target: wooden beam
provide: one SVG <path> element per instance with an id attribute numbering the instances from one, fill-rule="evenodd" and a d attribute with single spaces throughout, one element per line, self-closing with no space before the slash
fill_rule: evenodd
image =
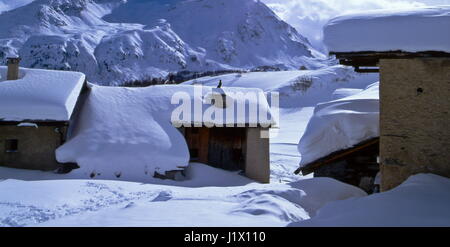
<path id="1" fill-rule="evenodd" d="M 381 52 L 370 51 L 356 52 L 330 52 L 330 55 L 334 55 L 340 62 L 340 64 L 356 67 L 378 67 L 379 59 L 400 59 L 404 58 L 435 57 L 450 57 L 450 53 L 434 51 L 412 52 L 406 52 L 399 50 L 395 51 Z"/>

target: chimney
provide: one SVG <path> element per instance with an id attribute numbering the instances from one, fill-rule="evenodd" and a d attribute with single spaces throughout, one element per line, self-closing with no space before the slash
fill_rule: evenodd
<path id="1" fill-rule="evenodd" d="M 7 60 L 8 71 L 7 72 L 7 80 L 17 80 L 19 77 L 19 63 L 21 59 L 18 57 L 8 57 Z"/>

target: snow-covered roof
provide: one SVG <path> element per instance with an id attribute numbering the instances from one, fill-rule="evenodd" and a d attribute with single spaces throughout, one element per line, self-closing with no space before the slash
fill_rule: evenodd
<path id="1" fill-rule="evenodd" d="M 181 85 L 179 86 L 171 86 L 169 90 L 166 86 L 157 88 L 162 92 L 158 93 L 167 97 L 166 103 L 170 103 L 174 96 L 178 99 L 174 103 L 182 104 L 188 102 L 191 107 L 191 111 L 184 116 L 180 111 L 175 110 L 171 120 L 175 126 L 206 126 L 210 127 L 214 126 L 221 127 L 225 125 L 243 127 L 247 126 L 254 127 L 258 126 L 269 127 L 276 124 L 271 114 L 269 105 L 265 95 L 261 89 L 253 88 L 237 88 L 233 87 L 217 88 L 206 86 L 199 86 Z"/>
<path id="2" fill-rule="evenodd" d="M 415 52 L 434 51 L 450 53 L 450 5 L 442 6 L 394 10 L 377 10 L 351 14 L 340 16 L 330 20 L 324 29 L 324 41 L 330 52 L 335 53 L 365 52 L 369 51 L 376 52 L 401 51 L 406 52 Z"/>
<path id="3" fill-rule="evenodd" d="M 25 120 L 48 121 L 69 121 L 84 83 L 85 77 L 84 73 L 75 72 L 46 70 L 19 68 L 19 80 L 6 80 L 7 67 L 0 65 L 0 121 L 20 121 Z"/>
<path id="4" fill-rule="evenodd" d="M 379 136 L 379 83 L 377 82 L 369 86 L 361 92 L 351 96 L 341 99 L 319 104 L 315 108 L 314 113 L 298 145 L 298 149 L 301 155 L 300 167 L 303 167 L 336 151 L 344 150 L 369 139 Z"/>

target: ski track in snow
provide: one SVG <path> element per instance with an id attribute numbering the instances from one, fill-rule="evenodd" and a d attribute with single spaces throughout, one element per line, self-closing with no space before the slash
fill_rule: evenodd
<path id="1" fill-rule="evenodd" d="M 169 199 L 167 190 L 158 192 L 152 191 L 147 192 L 143 191 L 135 192 L 128 192 L 111 189 L 109 186 L 98 182 L 86 182 L 85 186 L 81 189 L 88 193 L 91 197 L 90 199 L 81 201 L 81 205 L 77 207 L 71 207 L 66 204 L 60 205 L 53 208 L 42 208 L 32 205 L 28 205 L 20 203 L 0 202 L 0 208 L 9 208 L 9 210 L 1 210 L 4 211 L 9 211 L 9 214 L 5 217 L 0 218 L 0 226 L 10 226 L 14 227 L 23 226 L 30 224 L 40 223 L 55 219 L 92 211 L 97 211 L 105 208 L 123 204 L 133 203 L 135 201 L 146 199 L 151 199 L 154 201 L 163 201 L 162 198 Z"/>

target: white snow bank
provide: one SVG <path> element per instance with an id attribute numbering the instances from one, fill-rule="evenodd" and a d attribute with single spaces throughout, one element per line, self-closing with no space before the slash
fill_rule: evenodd
<path id="1" fill-rule="evenodd" d="M 272 186 L 272 188 L 254 189 L 243 192 L 235 196 L 243 201 L 242 206 L 234 211 L 236 213 L 244 213 L 256 215 L 270 215 L 286 221 L 298 221 L 308 219 L 316 214 L 316 211 L 329 202 L 338 200 L 342 200 L 354 197 L 368 196 L 366 192 L 354 186 L 346 184 L 331 178 L 312 178 L 302 180 L 288 184 L 289 188 Z M 292 205 L 285 205 L 290 203 Z"/>
<path id="2" fill-rule="evenodd" d="M 406 226 L 450 226 L 450 179 L 432 174 L 418 174 L 411 177 L 399 186 L 389 191 L 371 195 L 367 197 L 358 198 L 354 198 L 342 201 L 331 202 L 318 211 L 317 216 L 310 220 L 291 224 L 291 226 L 381 226 L 389 227 Z"/>
<path id="3" fill-rule="evenodd" d="M 331 178 L 323 177 L 317 177 L 317 178 L 301 180 L 288 184 L 294 188 L 300 189 L 306 193 L 300 198 L 299 197 L 300 202 L 298 204 L 302 206 L 309 214 L 312 217 L 316 215 L 316 212 L 326 204 L 333 201 L 343 200 L 354 197 L 360 197 L 367 196 L 366 192 L 359 188 L 339 181 Z"/>
<path id="4" fill-rule="evenodd" d="M 20 68 L 19 80 L 6 81 L 7 67 L 0 65 L 0 120 L 16 121 L 27 120 L 44 120 L 67 121 L 70 119 L 85 79 L 85 75 L 78 72 L 44 70 Z"/>
<path id="5" fill-rule="evenodd" d="M 141 88 L 128 88 L 93 86 L 82 110 L 71 139 L 56 151 L 56 159 L 62 163 L 75 162 L 81 167 L 71 172 L 85 178 L 92 177 L 102 179 L 116 179 L 134 181 L 148 181 L 156 172 L 163 174 L 167 171 L 179 170 L 188 166 L 189 154 L 186 142 L 182 134 L 173 125 L 172 112 L 184 102 L 175 100 L 174 104 L 170 103 L 173 95 L 179 94 L 192 106 L 200 104 L 204 110 L 198 111 L 194 110 L 190 116 L 183 116 L 182 122 L 190 124 L 197 121 L 210 105 L 206 103 L 205 98 L 209 97 L 213 89 L 209 87 L 177 86 L 164 85 Z M 254 106 L 270 117 L 270 113 L 267 102 L 261 90 L 255 89 L 223 88 L 220 92 L 225 92 L 227 96 L 233 93 L 248 93 L 262 94 L 262 98 L 246 101 L 246 107 Z M 233 118 L 215 118 L 207 120 L 215 124 L 234 123 L 254 123 L 247 113 L 242 119 L 237 113 Z M 230 108 L 212 107 L 219 113 L 225 114 Z M 270 118 L 270 122 L 261 122 L 268 124 L 272 123 Z"/>
<path id="6" fill-rule="evenodd" d="M 249 178 L 242 175 L 237 171 L 229 171 L 207 165 L 200 163 L 190 163 L 184 172 L 186 178 L 177 180 L 167 179 L 160 179 L 149 176 L 143 176 L 141 180 L 135 180 L 131 182 L 147 184 L 169 186 L 177 186 L 185 188 L 212 187 L 225 187 L 229 188 L 234 187 L 238 187 L 257 183 Z M 86 179 L 86 174 L 82 172 L 72 172 L 65 174 L 59 174 L 52 172 L 46 172 L 35 170 L 28 170 L 3 167 L 0 166 L 0 181 L 10 179 L 15 180 L 32 181 L 55 180 L 78 180 Z M 95 181 L 95 177 L 94 180 L 85 180 L 88 181 Z"/>
<path id="7" fill-rule="evenodd" d="M 449 30 L 450 22 L 450 5 L 441 6 L 393 10 L 377 10 L 345 15 L 337 17 L 329 21 L 324 30 L 324 41 L 330 52 L 394 51 L 400 50 L 407 52 L 435 51 L 450 52 L 450 34 Z"/>
<path id="8" fill-rule="evenodd" d="M 318 104 L 314 111 L 314 114 L 309 123 L 298 145 L 298 150 L 301 155 L 300 167 L 304 166 L 333 152 L 346 149 L 371 138 L 379 136 L 379 87 L 378 82 L 369 86 L 361 92 L 351 96 L 325 103 Z"/>
<path id="9" fill-rule="evenodd" d="M 66 179 L 74 174 L 61 175 L 52 173 L 0 167 L 0 226 L 146 226 L 284 226 L 289 223 L 309 219 L 317 209 L 323 206 L 326 202 L 364 196 L 366 193 L 357 188 L 329 178 L 315 178 L 290 184 L 274 184 L 241 183 L 244 177 L 224 171 L 198 164 L 193 164 L 196 168 L 194 180 L 180 182 L 161 180 L 173 184 L 169 186 L 160 184 L 104 180 Z M 185 188 L 185 184 L 192 182 L 209 186 L 198 188 Z M 210 177 L 223 176 L 224 180 L 215 184 Z M 222 187 L 208 187 L 220 184 L 230 186 Z M 31 181 L 20 181 L 21 177 Z"/>

